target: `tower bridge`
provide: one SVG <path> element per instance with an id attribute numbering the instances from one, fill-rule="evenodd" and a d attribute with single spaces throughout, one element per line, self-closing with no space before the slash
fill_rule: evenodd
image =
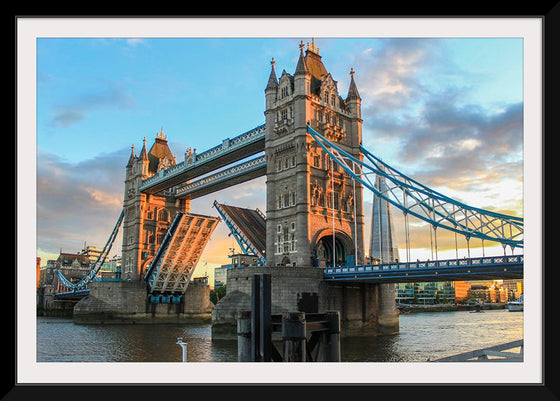
<path id="1" fill-rule="evenodd" d="M 402 211 L 408 225 L 408 217 L 429 223 L 435 235 L 440 228 L 465 237 L 496 242 L 512 249 L 523 247 L 523 219 L 468 206 L 433 190 L 396 170 L 362 146 L 361 98 L 351 69 L 348 91 L 344 98 L 339 92 L 337 82 L 327 70 L 313 41 L 305 47 L 302 41 L 294 74 L 283 71 L 278 78 L 274 58 L 265 91 L 265 123 L 199 153 L 193 148 L 187 148 L 180 163 L 173 157 L 162 129 L 149 151 L 145 140 L 138 156 L 133 146 L 126 168 L 123 209 L 113 233 L 122 226 L 122 264 L 121 281 L 109 284 L 94 279 L 104 259 L 100 257 L 88 275 L 79 283 L 73 283 L 58 275 L 68 293 L 89 292 L 74 308 L 75 321 L 156 322 L 211 314 L 217 338 L 235 325 L 235 312 L 247 307 L 252 275 L 263 270 L 272 275 L 272 312 L 291 310 L 315 312 L 342 310 L 342 328 L 349 333 L 377 334 L 398 331 L 398 315 L 392 282 L 471 279 L 478 277 L 523 277 L 523 256 L 439 261 L 424 265 L 398 261 L 391 233 L 391 208 Z M 220 218 L 224 221 L 245 253 L 259 257 L 259 267 L 230 270 L 227 284 L 228 294 L 214 308 L 200 301 L 205 295 L 189 284 L 201 254 Z M 191 213 L 191 200 L 255 178 L 266 175 L 266 213 L 213 203 L 220 217 Z M 370 254 L 380 262 L 375 264 L 365 256 L 364 188 L 375 194 L 377 208 L 372 219 L 372 238 Z M 112 235 L 106 246 L 107 252 L 114 240 Z M 407 225 L 406 233 L 408 257 L 409 234 Z"/>

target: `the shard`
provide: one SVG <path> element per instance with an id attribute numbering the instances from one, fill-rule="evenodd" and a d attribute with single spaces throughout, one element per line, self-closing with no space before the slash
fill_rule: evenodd
<path id="1" fill-rule="evenodd" d="M 370 257 L 375 261 L 382 263 L 387 263 L 397 261 L 399 257 L 392 216 L 391 207 L 390 203 L 378 196 L 374 196 L 373 202 L 371 231 L 370 242 Z M 382 193 L 385 194 L 388 190 L 384 177 L 377 175 L 375 183 L 375 188 Z"/>

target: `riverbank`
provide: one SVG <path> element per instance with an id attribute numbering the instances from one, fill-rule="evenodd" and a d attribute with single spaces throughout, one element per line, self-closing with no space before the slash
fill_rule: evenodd
<path id="1" fill-rule="evenodd" d="M 441 312 L 464 311 L 478 311 L 502 309 L 506 308 L 506 303 L 486 303 L 479 305 L 467 305 L 445 304 L 430 304 L 422 305 L 414 304 L 406 305 L 402 304 L 398 306 L 399 313 L 404 314 L 426 312 Z"/>

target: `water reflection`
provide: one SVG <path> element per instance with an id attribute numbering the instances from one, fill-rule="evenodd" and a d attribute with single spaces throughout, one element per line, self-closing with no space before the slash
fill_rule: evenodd
<path id="1" fill-rule="evenodd" d="M 92 326 L 76 325 L 69 319 L 39 317 L 37 324 L 37 362 L 182 362 L 182 348 L 176 343 L 179 336 L 187 343 L 187 358 L 189 362 L 237 362 L 237 341 L 211 340 L 211 325 L 112 325 Z M 341 357 L 344 362 L 423 362 L 467 351 L 523 338 L 523 312 L 512 313 L 505 310 L 494 310 L 483 313 L 456 312 L 422 313 L 400 316 L 400 333 L 393 335 L 373 337 L 343 338 L 341 342 Z"/>

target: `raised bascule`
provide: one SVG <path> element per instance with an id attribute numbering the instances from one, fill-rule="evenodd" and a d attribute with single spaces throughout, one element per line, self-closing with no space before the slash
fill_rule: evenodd
<path id="1" fill-rule="evenodd" d="M 351 68 L 349 90 L 344 98 L 339 92 L 337 82 L 326 68 L 313 40 L 307 47 L 301 41 L 299 57 L 293 75 L 283 70 L 278 78 L 274 58 L 265 91 L 265 123 L 232 138 L 202 153 L 188 147 L 180 163 L 172 154 L 162 129 L 149 151 L 145 140 L 138 156 L 133 146 L 127 165 L 122 213 L 102 254 L 84 279 L 74 283 L 58 274 L 63 289 L 56 297 L 84 295 L 74 309 L 74 321 L 81 323 L 139 323 L 186 322 L 211 319 L 215 338 L 235 337 L 237 311 L 250 308 L 251 278 L 258 273 L 269 273 L 272 283 L 271 295 L 272 313 L 295 311 L 318 313 L 335 310 L 340 312 L 343 335 L 372 335 L 398 332 L 399 324 L 394 295 L 394 282 L 411 280 L 436 281 L 443 279 L 523 278 L 523 255 L 506 256 L 506 248 L 523 248 L 523 219 L 474 208 L 447 197 L 408 177 L 382 161 L 362 146 L 361 98 Z M 408 227 L 406 231 L 407 259 L 400 262 L 393 232 L 391 209 L 404 212 L 406 224 L 411 217 L 430 224 L 435 237 L 438 229 L 449 230 L 470 240 L 474 238 L 503 244 L 504 256 L 411 263 L 408 254 Z M 227 295 L 214 306 L 209 303 L 208 286 L 201 285 L 191 276 L 219 220 L 226 224 L 243 252 L 259 261 L 254 266 L 229 269 L 227 279 Z M 261 176 L 266 176 L 266 212 L 213 202 L 218 216 L 204 216 L 191 212 L 191 200 Z M 122 224 L 122 269 L 120 280 L 108 282 L 97 279 L 97 273 Z M 370 244 L 365 244 L 364 188 L 375 196 Z"/>

